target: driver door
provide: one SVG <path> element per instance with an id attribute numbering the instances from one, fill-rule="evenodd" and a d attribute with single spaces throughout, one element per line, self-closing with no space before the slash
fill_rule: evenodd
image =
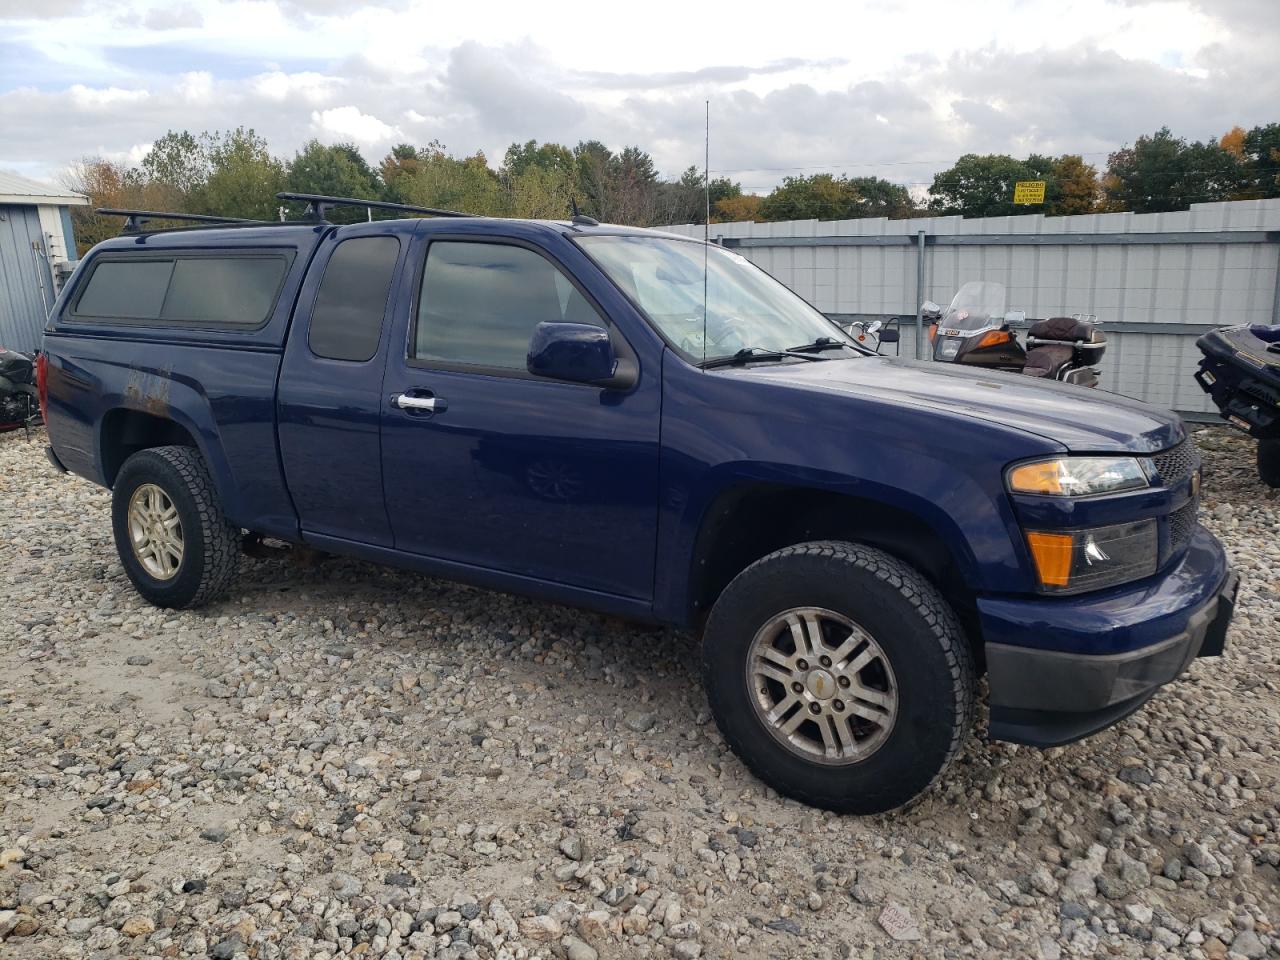
<path id="1" fill-rule="evenodd" d="M 635 599 L 652 599 L 657 517 L 660 372 L 641 369 L 637 386 L 625 392 L 537 378 L 526 372 L 525 359 L 533 329 L 542 320 L 598 324 L 609 329 L 616 354 L 629 348 L 584 286 L 544 249 L 516 237 L 432 232 L 428 226 L 420 240 L 420 282 L 407 303 L 407 342 L 389 358 L 383 391 L 382 454 L 387 508 L 397 549 L 432 558 Z M 406 409 L 398 405 L 401 395 L 419 401 Z"/>

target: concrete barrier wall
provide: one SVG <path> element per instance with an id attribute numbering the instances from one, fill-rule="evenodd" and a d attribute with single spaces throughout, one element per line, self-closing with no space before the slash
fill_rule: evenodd
<path id="1" fill-rule="evenodd" d="M 1215 410 L 1191 378 L 1200 357 L 1195 338 L 1213 327 L 1250 323 L 1280 323 L 1280 199 L 1194 205 L 1189 211 L 1158 214 L 1103 214 L 1063 217 L 1026 216 L 973 219 L 954 217 L 712 224 L 709 234 L 749 258 L 830 315 L 838 318 L 911 316 L 903 326 L 902 355 L 914 355 L 913 323 L 916 308 L 920 231 L 925 232 L 923 297 L 945 305 L 966 280 L 997 280 L 1008 287 L 1008 307 L 1034 317 L 1095 313 L 1108 337 L 1108 351 L 1101 364 L 1103 388 L 1198 416 Z M 704 227 L 685 224 L 664 229 L 701 238 Z"/>

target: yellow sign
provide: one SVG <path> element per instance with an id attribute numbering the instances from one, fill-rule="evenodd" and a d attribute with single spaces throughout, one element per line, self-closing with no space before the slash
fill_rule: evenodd
<path id="1" fill-rule="evenodd" d="M 1013 204 L 1031 205 L 1044 203 L 1046 185 L 1045 181 L 1020 181 L 1015 184 Z"/>

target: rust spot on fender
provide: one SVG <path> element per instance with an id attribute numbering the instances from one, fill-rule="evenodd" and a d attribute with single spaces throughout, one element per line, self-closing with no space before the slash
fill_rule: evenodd
<path id="1" fill-rule="evenodd" d="M 131 373 L 123 394 L 136 408 L 156 416 L 167 417 L 169 412 L 169 400 L 171 384 L 171 370 L 165 369 L 153 374 L 135 368 Z"/>

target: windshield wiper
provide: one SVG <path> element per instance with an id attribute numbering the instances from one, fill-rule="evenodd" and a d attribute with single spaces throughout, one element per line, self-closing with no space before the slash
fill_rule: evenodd
<path id="1" fill-rule="evenodd" d="M 838 348 L 842 349 L 851 345 L 847 343 L 831 337 L 822 336 L 811 342 L 794 347 L 788 348 L 787 353 L 793 353 L 811 351 L 820 351 L 833 348 Z"/>
<path id="2" fill-rule="evenodd" d="M 700 364 L 703 369 L 722 366 L 744 364 L 751 361 L 762 360 L 780 360 L 788 356 L 794 357 L 808 361 L 820 361 L 827 358 L 814 356 L 801 352 L 795 352 L 791 350 L 779 350 L 756 347 L 745 347 L 730 355 L 710 358 Z"/>

